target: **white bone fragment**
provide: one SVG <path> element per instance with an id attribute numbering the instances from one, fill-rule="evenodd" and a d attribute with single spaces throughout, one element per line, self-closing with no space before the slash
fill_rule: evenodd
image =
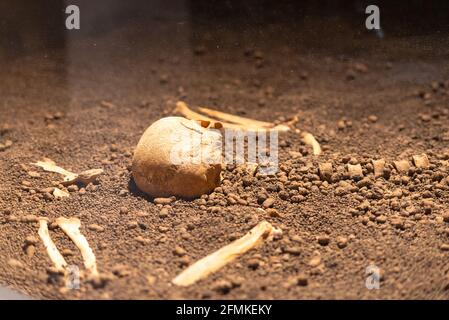
<path id="1" fill-rule="evenodd" d="M 332 163 L 328 162 L 326 163 L 320 163 L 319 166 L 319 172 L 321 179 L 328 181 L 330 181 L 333 173 L 333 170 Z"/>
<path id="2" fill-rule="evenodd" d="M 56 163 L 50 159 L 44 157 L 44 160 L 32 164 L 40 167 L 49 172 L 54 172 L 60 174 L 64 176 L 63 180 L 60 184 L 67 185 L 73 184 L 79 182 L 86 184 L 95 181 L 98 176 L 103 173 L 103 169 L 93 169 L 84 171 L 79 174 L 71 172 L 60 167 L 56 165 Z"/>
<path id="3" fill-rule="evenodd" d="M 351 165 L 353 164 L 348 164 L 347 166 L 349 177 L 353 179 L 361 179 L 363 176 L 363 171 L 361 165 L 359 164 Z"/>
<path id="4" fill-rule="evenodd" d="M 80 220 L 76 218 L 69 218 L 69 219 L 62 217 L 56 219 L 56 223 L 69 237 L 79 249 L 83 258 L 85 267 L 94 279 L 99 279 L 99 274 L 97 269 L 96 258 L 93 252 L 88 243 L 87 239 L 81 234 L 79 229 L 81 224 Z"/>
<path id="5" fill-rule="evenodd" d="M 385 163 L 386 163 L 384 159 L 380 159 L 378 160 L 374 160 L 372 161 L 374 172 L 375 177 L 377 178 L 383 176 L 384 174 Z"/>
<path id="6" fill-rule="evenodd" d="M 422 153 L 424 154 L 417 155 L 413 155 L 413 161 L 414 163 L 417 168 L 428 169 L 430 166 L 429 160 L 426 154 Z"/>
<path id="7" fill-rule="evenodd" d="M 410 169 L 410 165 L 409 161 L 405 160 L 400 160 L 398 161 L 394 161 L 394 165 L 398 173 L 408 173 L 409 169 Z"/>
<path id="8" fill-rule="evenodd" d="M 302 133 L 302 138 L 305 144 L 306 144 L 312 147 L 314 156 L 315 155 L 320 155 L 322 151 L 320 145 L 312 134 L 306 132 Z"/>
<path id="9" fill-rule="evenodd" d="M 58 188 L 54 188 L 53 195 L 56 198 L 60 198 L 69 197 L 70 194 L 69 193 Z"/>
<path id="10" fill-rule="evenodd" d="M 202 113 L 215 118 L 232 123 L 237 124 L 243 125 L 249 127 L 253 127 L 270 128 L 274 126 L 272 123 L 268 122 L 260 121 L 248 118 L 238 116 L 210 109 L 209 108 L 199 107 L 198 110 Z"/>
<path id="11" fill-rule="evenodd" d="M 38 233 L 46 249 L 51 261 L 52 261 L 55 268 L 59 271 L 64 273 L 67 266 L 67 264 L 65 260 L 57 248 L 49 235 L 47 219 L 43 218 L 39 218 L 39 228 Z"/>
<path id="12" fill-rule="evenodd" d="M 258 245 L 270 236 L 278 236 L 280 232 L 274 228 L 271 224 L 266 221 L 263 221 L 249 231 L 246 235 L 241 238 L 236 240 L 228 245 L 199 260 L 182 272 L 172 280 L 172 283 L 179 286 L 188 286 L 200 280 L 217 271 L 243 254 Z"/>
<path id="13" fill-rule="evenodd" d="M 56 165 L 56 163 L 50 159 L 46 158 L 43 159 L 45 160 L 34 163 L 32 163 L 32 164 L 40 167 L 49 172 L 54 172 L 60 174 L 64 176 L 63 181 L 64 182 L 75 182 L 78 175 L 74 173 L 64 169 Z"/>
<path id="14" fill-rule="evenodd" d="M 234 130 L 253 131 L 263 131 L 270 130 L 283 131 L 287 131 L 291 129 L 285 125 L 276 125 L 271 123 L 263 122 L 255 120 L 232 115 L 217 111 L 205 108 L 202 108 L 203 112 L 205 110 L 210 114 L 214 114 L 215 117 L 220 120 L 233 119 L 236 123 L 222 122 L 220 123 L 224 126 L 222 127 Z M 204 121 L 216 122 L 216 120 L 191 110 L 184 101 L 178 101 L 176 105 L 175 112 L 191 120 Z M 264 125 L 260 125 L 261 123 L 265 124 L 269 124 L 269 126 Z"/>

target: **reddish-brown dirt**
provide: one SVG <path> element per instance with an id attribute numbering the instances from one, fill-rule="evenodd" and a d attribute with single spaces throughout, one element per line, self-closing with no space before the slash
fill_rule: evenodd
<path id="1" fill-rule="evenodd" d="M 349 39 L 318 25 L 309 32 L 301 32 L 275 25 L 241 31 L 238 27 L 209 30 L 196 29 L 194 39 L 188 26 L 169 20 L 156 23 L 142 35 L 132 28 L 118 28 L 112 32 L 69 42 L 64 50 L 30 52 L 2 62 L 0 83 L 0 142 L 3 146 L 0 153 L 0 282 L 36 298 L 83 299 L 251 298 L 256 299 L 376 299 L 449 298 L 448 258 L 449 250 L 449 76 L 447 36 L 386 37 L 380 40 L 369 34 Z M 164 209 L 135 189 L 130 172 L 133 150 L 144 130 L 154 121 L 171 113 L 178 99 L 265 121 L 287 120 L 300 111 L 300 119 L 295 127 L 313 133 L 323 147 L 323 154 L 315 157 L 294 131 L 280 135 L 280 170 L 276 176 L 245 176 L 238 168 L 226 167 L 223 184 L 213 193 L 192 201 L 178 199 Z M 34 254 L 24 247 L 26 238 L 32 236 L 38 239 L 36 223 L 23 222 L 25 215 L 45 216 L 52 222 L 57 217 L 79 217 L 82 231 L 92 247 L 105 282 L 99 287 L 83 280 L 79 290 L 66 290 L 63 284 L 48 273 L 51 263 L 41 241 L 36 241 Z M 170 281 L 188 265 L 241 236 L 263 219 L 284 231 L 281 239 L 265 243 L 206 279 L 186 288 L 175 287 Z M 51 158 L 62 167 L 76 172 L 102 167 L 105 171 L 96 183 L 71 190 L 69 199 L 57 200 L 42 191 L 61 178 L 29 164 L 45 157 Z M 49 231 L 57 246 L 66 256 L 67 263 L 82 266 L 82 260 L 75 246 L 59 228 Z M 426 152 L 431 164 L 429 169 L 418 169 L 414 166 L 406 173 L 398 173 L 391 162 Z M 380 290 L 368 290 L 365 285 L 367 268 L 373 264 L 381 269 Z M 373 177 L 371 160 L 384 158 L 391 173 L 389 177 Z M 347 162 L 362 164 L 365 180 L 357 181 L 346 176 Z M 318 165 L 331 161 L 335 173 L 329 183 L 319 176 Z M 272 198 L 274 211 L 260 209 L 265 198 Z"/>

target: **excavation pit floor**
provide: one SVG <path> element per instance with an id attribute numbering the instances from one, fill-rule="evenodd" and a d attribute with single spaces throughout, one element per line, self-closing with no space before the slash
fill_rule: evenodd
<path id="1" fill-rule="evenodd" d="M 68 39 L 65 48 L 24 52 L 2 62 L 0 81 L 0 142 L 4 147 L 0 152 L 0 283 L 36 298 L 57 299 L 449 299 L 449 258 L 449 74 L 447 37 L 431 35 L 377 38 L 371 34 L 352 38 L 323 31 L 298 32 L 275 25 L 241 31 L 238 27 L 206 28 L 179 23 L 175 20 L 156 20 L 144 35 L 127 26 L 81 39 Z M 279 135 L 279 173 L 275 176 L 249 176 L 231 166 L 225 169 L 223 185 L 210 195 L 191 201 L 177 199 L 164 209 L 136 190 L 130 171 L 133 151 L 144 130 L 157 119 L 171 114 L 178 100 L 264 121 L 285 121 L 296 115 L 300 116 L 295 128 L 312 133 L 321 144 L 324 153 L 315 157 L 294 131 Z M 48 217 L 50 223 L 59 217 L 78 217 L 81 222 L 81 228 L 96 256 L 99 271 L 107 279 L 99 287 L 82 279 L 80 289 L 69 290 L 51 271 L 51 262 L 37 233 L 38 226 L 28 215 Z M 242 236 L 263 219 L 283 230 L 283 238 L 264 243 L 214 274 L 186 288 L 175 287 L 170 281 L 190 264 Z M 48 157 L 64 168 L 76 172 L 101 167 L 105 170 L 96 183 L 70 189 L 70 197 L 58 200 L 44 191 L 61 177 L 29 164 Z M 49 230 L 53 240 L 68 262 L 84 271 L 82 259 L 76 247 L 59 228 Z M 347 163 L 361 164 L 365 180 L 357 181 L 345 175 Z M 379 178 L 373 175 L 372 160 L 384 159 L 391 174 Z M 318 172 L 319 164 L 331 162 L 334 170 L 331 181 L 324 181 Z M 426 154 L 430 162 L 429 169 L 415 168 L 411 156 Z M 396 171 L 393 161 L 410 160 L 411 169 L 403 174 Z M 380 273 L 379 289 L 367 289 L 373 269 Z M 272 198 L 274 210 L 263 210 L 262 201 Z M 38 239 L 30 250 L 30 236 Z"/>

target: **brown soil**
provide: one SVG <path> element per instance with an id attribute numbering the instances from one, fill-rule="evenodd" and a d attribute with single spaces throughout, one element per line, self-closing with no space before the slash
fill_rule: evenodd
<path id="1" fill-rule="evenodd" d="M 449 298 L 448 258 L 449 220 L 449 74 L 447 37 L 428 36 L 378 39 L 368 35 L 349 39 L 318 25 L 308 33 L 272 26 L 242 31 L 237 28 L 195 30 L 196 37 L 192 39 L 190 27 L 172 20 L 155 23 L 143 35 L 132 28 L 119 28 L 112 32 L 69 42 L 64 50 L 28 53 L 2 64 L 0 91 L 0 144 L 12 140 L 12 145 L 0 152 L 0 282 L 38 298 L 124 299 L 211 298 L 272 299 Z M 130 167 L 133 150 L 145 128 L 157 119 L 170 114 L 177 99 L 266 121 L 285 120 L 300 111 L 300 120 L 295 127 L 314 133 L 325 151 L 320 157 L 313 156 L 295 132 L 280 136 L 280 172 L 274 177 L 246 177 L 231 166 L 227 168 L 223 185 L 210 195 L 193 201 L 176 200 L 168 206 L 168 215 L 161 214 L 161 207 L 137 191 L 132 181 Z M 40 240 L 33 255 L 28 256 L 24 249 L 27 236 L 37 237 L 37 224 L 21 222 L 21 216 L 32 215 L 48 217 L 51 221 L 60 216 L 80 218 L 83 231 L 97 257 L 99 271 L 109 279 L 101 288 L 84 281 L 80 290 L 65 290 L 63 285 L 48 274 L 51 263 Z M 263 219 L 284 230 L 282 239 L 266 243 L 204 280 L 187 288 L 174 287 L 169 281 L 191 263 L 241 236 Z M 71 192 L 69 198 L 57 200 L 39 192 L 60 178 L 30 165 L 45 156 L 63 167 L 77 172 L 100 167 L 106 171 L 95 183 Z M 413 167 L 408 173 L 400 174 L 389 164 L 425 152 L 432 163 L 429 170 Z M 60 229 L 50 231 L 59 250 L 69 249 L 75 254 L 65 257 L 70 264 L 83 265 L 77 249 Z M 382 277 L 379 291 L 365 288 L 366 268 L 373 264 L 381 269 Z M 392 172 L 389 178 L 374 178 L 370 160 L 384 158 Z M 344 174 L 346 162 L 362 164 L 366 179 L 361 182 L 349 178 Z M 317 165 L 328 161 L 333 163 L 335 174 L 330 182 L 321 180 Z M 279 217 L 272 217 L 258 209 L 266 197 L 272 198 Z M 291 151 L 300 152 L 302 156 L 291 156 Z"/>

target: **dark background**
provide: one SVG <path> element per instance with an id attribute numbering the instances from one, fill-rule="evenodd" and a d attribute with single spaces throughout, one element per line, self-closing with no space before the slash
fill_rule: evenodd
<path id="1" fill-rule="evenodd" d="M 77 0 L 72 1 L 54 0 L 42 1 L 22 0 L 16 1 L 0 0 L 0 52 L 15 55 L 21 52 L 42 48 L 63 47 L 66 43 L 67 31 L 65 27 L 65 7 L 71 4 L 79 5 L 81 13 L 81 31 L 72 32 L 71 36 L 82 37 L 105 34 L 124 25 L 134 25 L 142 31 L 151 26 L 153 20 L 148 18 L 155 15 L 162 20 L 167 16 L 182 13 L 192 27 L 191 35 L 194 42 L 198 27 L 207 26 L 212 29 L 227 28 L 253 29 L 268 24 L 280 24 L 303 33 L 311 28 L 310 22 L 323 23 L 338 18 L 339 23 L 327 29 L 325 33 L 350 37 L 369 32 L 363 27 L 366 16 L 364 10 L 369 3 L 380 6 L 382 30 L 387 35 L 404 36 L 438 34 L 447 34 L 449 30 L 449 1 L 433 1 L 419 0 L 397 1 L 330 0 L 320 1 L 304 0 L 300 1 L 240 0 L 223 0 L 192 1 L 186 0 L 150 1 L 136 0 L 130 1 L 108 0 Z M 353 28 L 353 34 L 342 35 L 341 26 Z"/>

